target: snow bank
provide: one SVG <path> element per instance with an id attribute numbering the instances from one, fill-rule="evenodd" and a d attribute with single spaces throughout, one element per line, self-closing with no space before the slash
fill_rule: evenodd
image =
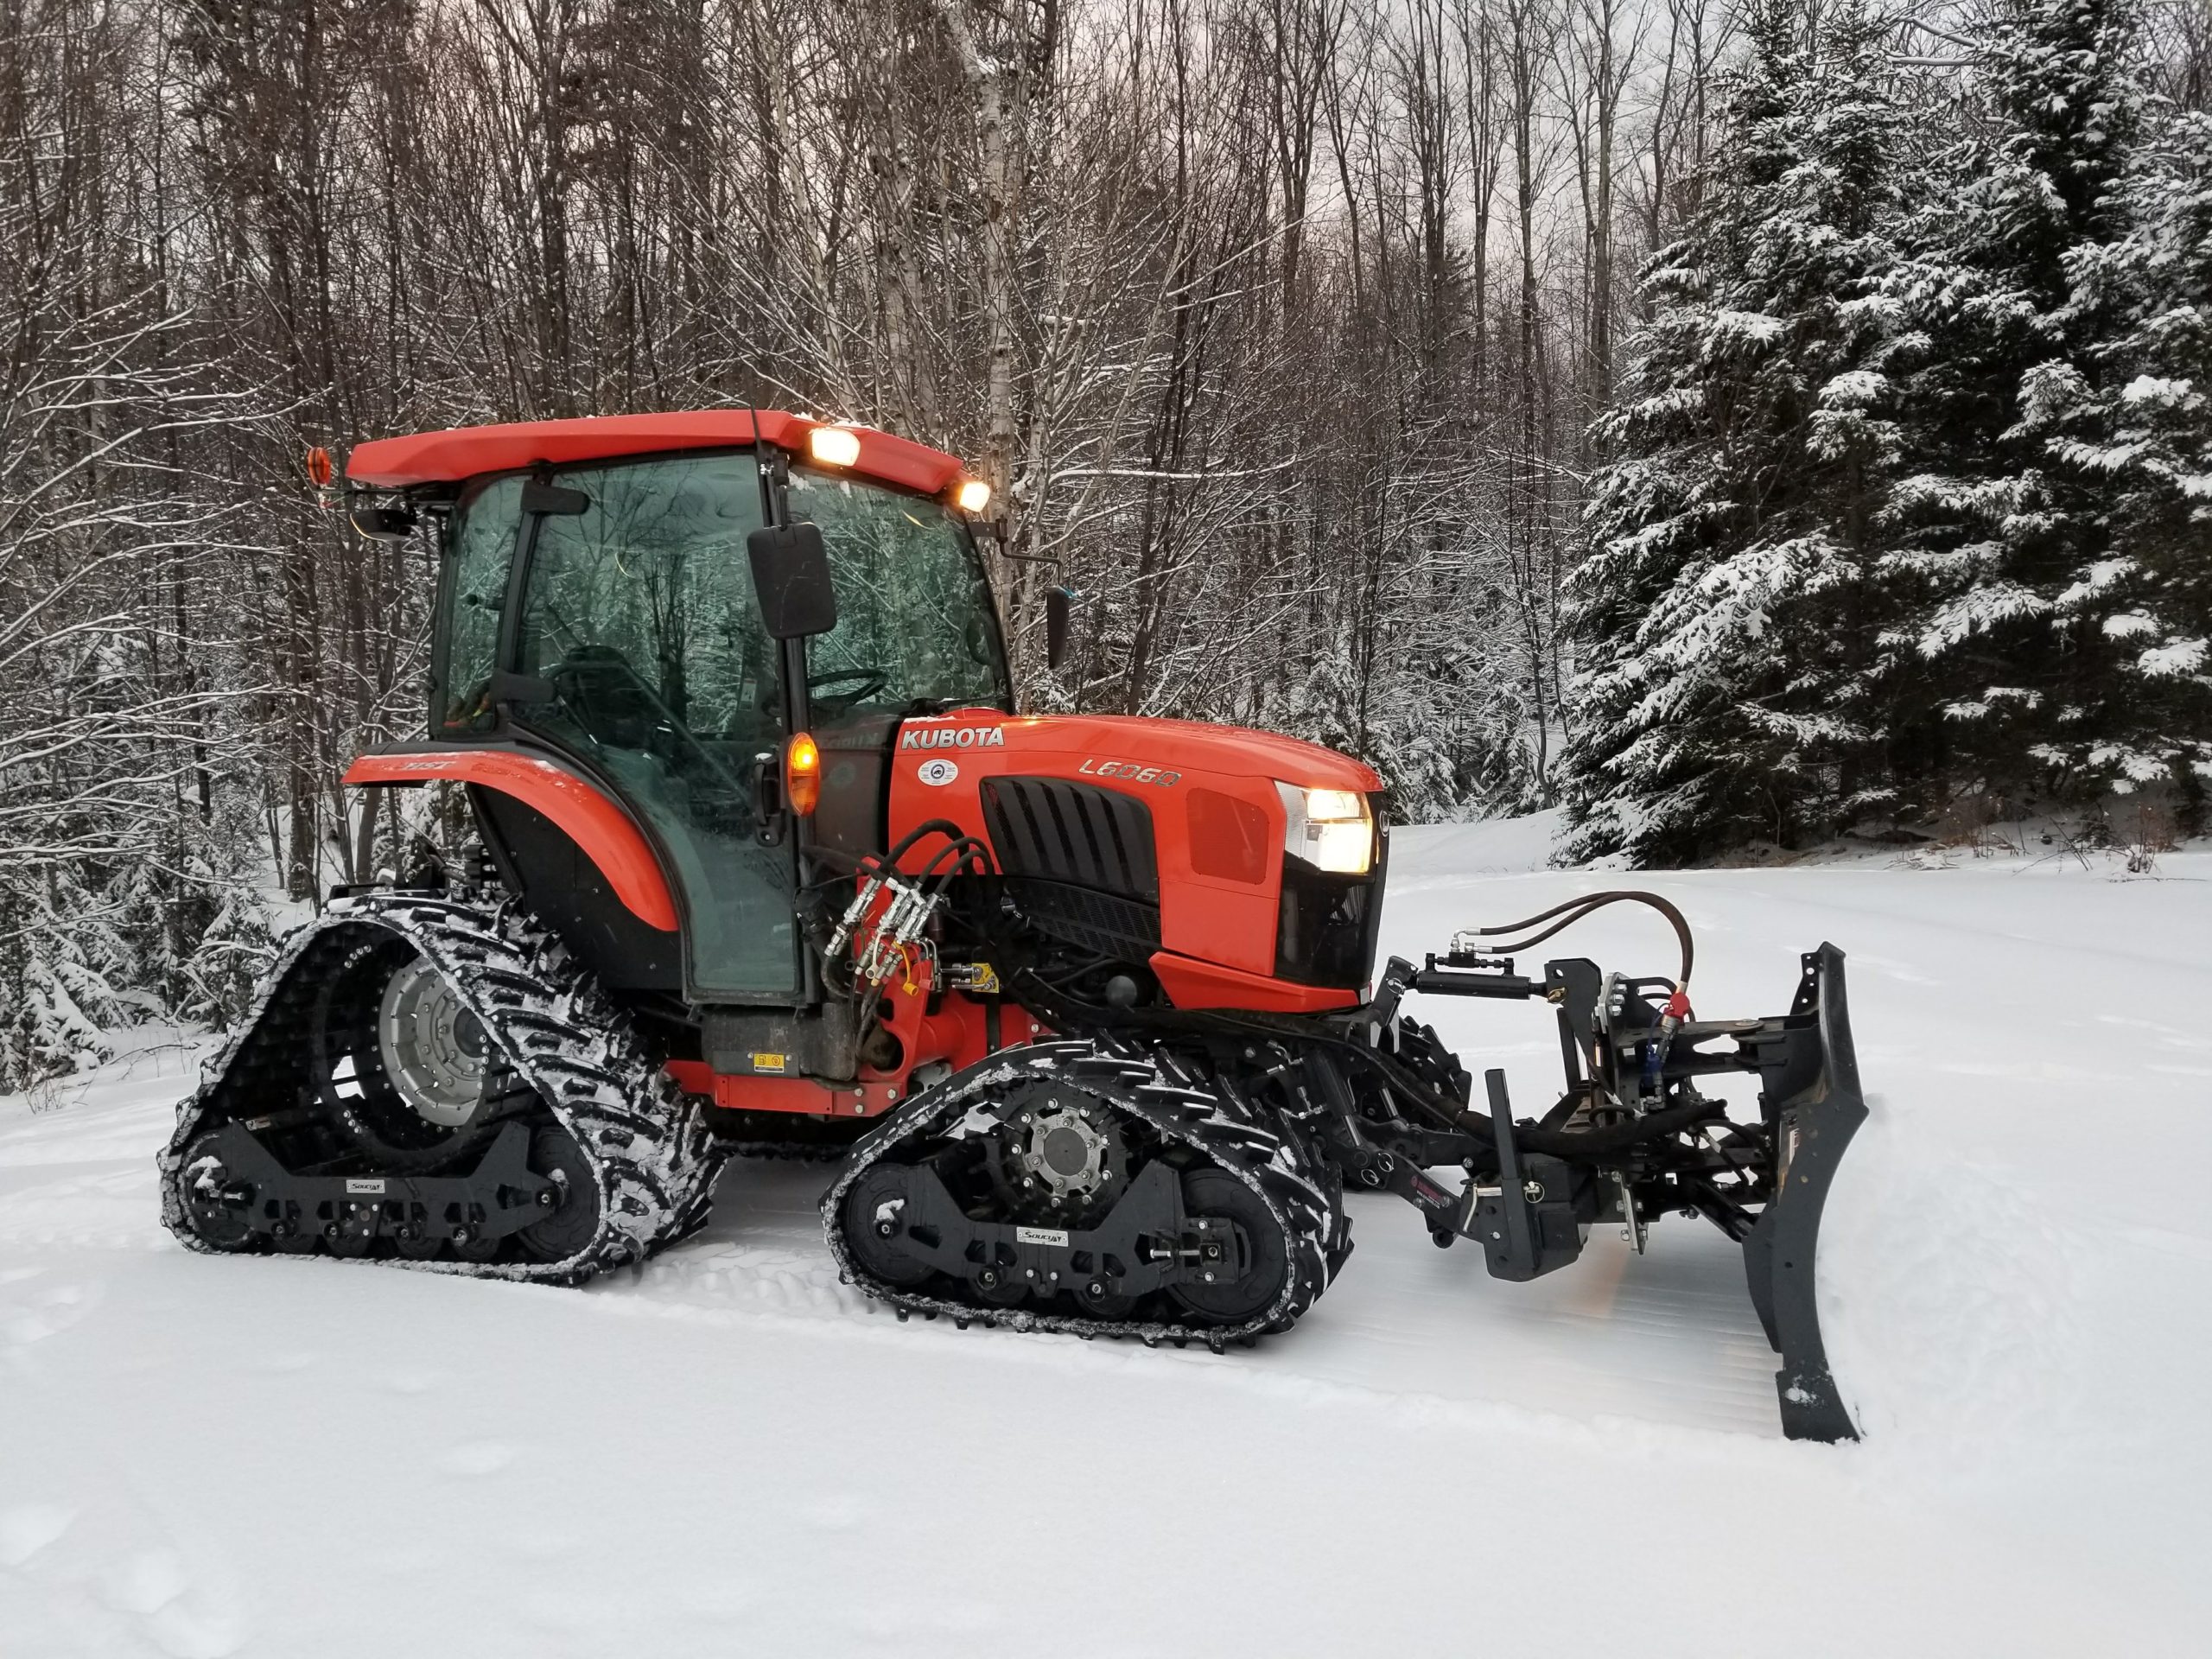
<path id="1" fill-rule="evenodd" d="M 1396 880 L 1456 881 L 1476 874 L 1524 873 L 1548 869 L 1564 822 L 1564 810 L 1555 809 L 1521 817 L 1487 820 L 1459 824 L 1402 826 L 1390 831 Z"/>

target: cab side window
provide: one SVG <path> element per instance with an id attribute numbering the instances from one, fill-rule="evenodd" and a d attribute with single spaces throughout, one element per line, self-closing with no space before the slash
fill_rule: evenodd
<path id="1" fill-rule="evenodd" d="M 446 578 L 451 585 L 451 601 L 446 608 L 436 726 L 449 734 L 488 729 L 494 718 L 485 695 L 494 668 L 501 610 L 515 548 L 522 480 L 511 476 L 495 480 L 462 509 L 452 531 Z"/>

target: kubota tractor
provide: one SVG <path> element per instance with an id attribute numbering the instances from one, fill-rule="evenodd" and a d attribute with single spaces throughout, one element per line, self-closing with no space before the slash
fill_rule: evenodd
<path id="1" fill-rule="evenodd" d="M 1691 1016 L 1689 930 L 1662 899 L 1599 892 L 1507 929 L 1459 935 L 1445 954 L 1372 971 L 1387 852 L 1379 777 L 1363 763 L 1296 740 L 1224 727 L 1128 717 L 1019 715 L 970 517 L 988 494 L 952 457 L 880 432 L 765 411 L 725 410 L 474 428 L 362 444 L 345 469 L 353 524 L 378 538 L 431 526 L 441 556 L 427 736 L 355 760 L 349 784 L 464 785 L 481 848 L 334 900 L 284 944 L 254 1011 L 210 1066 L 161 1160 L 167 1224 L 194 1249 L 374 1257 L 436 1271 L 569 1284 L 646 1256 L 702 1224 L 723 1155 L 760 1151 L 838 1160 L 822 1207 L 830 1250 L 855 1285 L 899 1311 L 1014 1327 L 1228 1346 L 1292 1326 L 1351 1252 L 1346 1185 L 1400 1197 L 1440 1244 L 1471 1239 L 1493 1276 L 1523 1281 L 1571 1263 L 1593 1224 L 1643 1234 L 1662 1211 L 1701 1215 L 1743 1244 L 1751 1294 L 1777 1350 L 1784 1428 L 1827 1440 L 1853 1433 L 1822 1357 L 1812 1281 L 1820 1209 L 1838 1158 L 1862 1116 L 1837 950 L 1809 953 L 1789 1014 L 1713 1023 Z M 1542 1000 L 1557 1016 L 1567 1089 L 1538 1121 L 1514 1120 L 1498 1071 L 1474 1100 L 1468 1071 L 1401 1007 L 1410 994 Z M 1674 973 L 1632 978 L 1565 958 L 1523 977 L 1510 960 L 1603 904 L 1650 904 L 1681 939 Z M 1700 1086 L 1737 1073 L 1757 1085 L 1734 1109 Z"/>

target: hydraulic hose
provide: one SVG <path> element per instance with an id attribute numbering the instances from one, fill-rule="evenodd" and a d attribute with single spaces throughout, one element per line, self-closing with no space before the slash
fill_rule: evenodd
<path id="1" fill-rule="evenodd" d="M 1514 923 L 1471 930 L 1484 938 L 1510 933 L 1557 918 L 1561 919 L 1527 938 L 1486 947 L 1486 953 L 1503 956 L 1521 953 L 1555 936 L 1603 907 L 1622 901 L 1636 901 L 1658 911 L 1670 923 L 1680 945 L 1680 969 L 1676 988 L 1686 995 L 1694 964 L 1694 943 L 1688 920 L 1677 906 L 1660 895 L 1644 890 L 1613 890 L 1580 896 Z"/>
<path id="2" fill-rule="evenodd" d="M 1680 970 L 1675 987 L 1662 1010 L 1649 1063 L 1654 1076 L 1662 1067 L 1681 1023 L 1690 1017 L 1689 987 L 1694 962 L 1694 941 L 1687 919 L 1678 907 L 1660 895 L 1643 890 L 1615 890 L 1580 897 L 1513 924 L 1474 930 L 1484 938 L 1511 932 L 1556 918 L 1550 926 L 1528 938 L 1488 948 L 1499 956 L 1516 954 L 1537 945 L 1610 904 L 1626 901 L 1641 903 L 1661 912 L 1673 926 L 1681 950 Z"/>

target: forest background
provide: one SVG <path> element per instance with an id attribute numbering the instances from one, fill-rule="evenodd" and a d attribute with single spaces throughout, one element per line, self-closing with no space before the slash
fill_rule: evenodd
<path id="1" fill-rule="evenodd" d="M 1292 731 L 1374 760 L 1405 820 L 1565 805 L 1573 856 L 1671 862 L 2133 802 L 2174 835 L 2202 831 L 2212 736 L 2212 5 L 2206 0 L 0 0 L 0 1089 L 92 1063 L 114 1027 L 149 1017 L 221 1022 L 240 1011 L 283 906 L 393 866 L 397 813 L 338 784 L 351 753 L 419 728 L 435 548 L 362 541 L 302 470 L 308 447 L 476 422 L 760 403 L 883 426 L 968 455 L 997 487 L 988 548 L 1025 704 L 1226 720 Z M 1082 594 L 1070 660 L 1043 664 L 1042 593 L 1061 581 Z"/>

